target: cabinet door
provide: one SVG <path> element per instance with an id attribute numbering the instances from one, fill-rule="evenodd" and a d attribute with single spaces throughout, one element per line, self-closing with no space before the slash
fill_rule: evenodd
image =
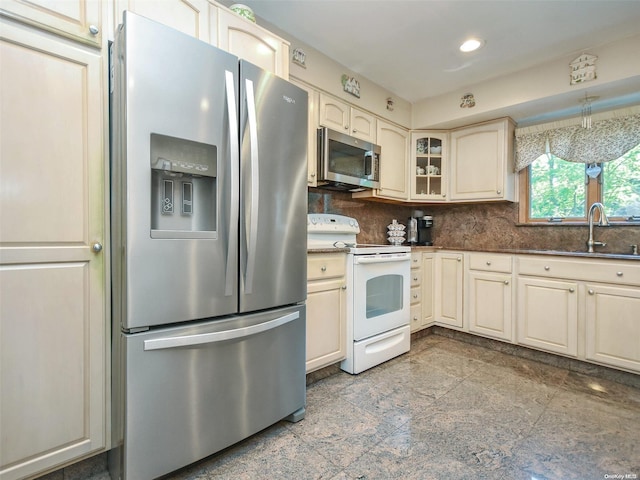
<path id="1" fill-rule="evenodd" d="M 423 253 L 422 268 L 422 273 L 423 277 L 422 282 L 422 326 L 427 327 L 433 325 L 435 321 L 434 302 L 434 285 L 435 263 L 435 254 L 429 254 Z"/>
<path id="2" fill-rule="evenodd" d="M 587 284 L 586 289 L 586 359 L 601 363 L 634 371 L 640 372 L 640 288 L 611 286 L 607 285 Z"/>
<path id="3" fill-rule="evenodd" d="M 319 92 L 312 88 L 306 84 L 293 80 L 290 82 L 308 92 L 308 128 L 307 132 L 308 140 L 307 154 L 308 160 L 308 176 L 307 180 L 308 186 L 317 187 L 317 169 L 318 165 L 317 142 L 318 116 Z"/>
<path id="4" fill-rule="evenodd" d="M 463 328 L 463 255 L 454 253 L 436 253 L 435 290 L 436 295 L 435 306 L 435 312 L 436 322 L 444 325 L 459 328 Z"/>
<path id="5" fill-rule="evenodd" d="M 307 373 L 343 360 L 346 356 L 346 280 L 345 276 L 346 254 L 331 254 L 323 255 L 313 254 L 308 257 L 307 311 L 306 348 L 306 369 Z"/>
<path id="6" fill-rule="evenodd" d="M 520 276 L 518 280 L 517 337 L 518 343 L 557 353 L 573 356 L 577 356 L 577 346 L 578 288 L 576 283 L 551 279 L 533 278 Z"/>
<path id="7" fill-rule="evenodd" d="M 222 49 L 229 52 L 285 79 L 289 79 L 289 48 L 288 43 L 259 26 L 229 11 L 219 8 L 218 13 L 218 46 Z"/>
<path id="8" fill-rule="evenodd" d="M 409 178 L 410 178 L 410 199 L 415 200 L 421 200 L 433 202 L 446 201 L 447 197 L 447 163 L 446 158 L 448 137 L 446 133 L 440 132 L 419 131 L 412 133 L 411 138 Z"/>
<path id="9" fill-rule="evenodd" d="M 456 130 L 451 133 L 450 169 L 451 200 L 499 200 L 504 199 L 513 200 L 513 185 L 506 186 L 504 180 L 508 177 L 511 183 L 515 182 L 511 166 L 506 163 L 513 157 L 508 151 L 511 140 L 512 130 L 507 120 L 499 121 Z"/>
<path id="10" fill-rule="evenodd" d="M 355 137 L 372 143 L 377 144 L 376 118 L 372 115 L 352 107 L 351 106 L 350 115 L 350 123 L 349 121 L 350 134 Z"/>
<path id="11" fill-rule="evenodd" d="M 320 93 L 319 123 L 321 125 L 340 132 L 348 133 L 349 129 L 351 107 L 346 103 L 338 100 L 326 94 Z"/>
<path id="12" fill-rule="evenodd" d="M 214 12 L 218 9 L 210 4 L 205 0 L 115 0 L 112 5 L 114 18 L 114 28 L 122 23 L 122 15 L 124 10 L 128 10 L 163 24 L 209 43 L 216 44 L 216 38 L 215 31 L 216 25 L 215 21 L 210 24 L 210 9 Z M 210 26 L 215 30 L 210 32 Z"/>
<path id="13" fill-rule="evenodd" d="M 474 271 L 469 271 L 469 301 L 468 306 L 469 330 L 479 334 L 512 342 L 512 294 L 511 275 Z"/>
<path id="14" fill-rule="evenodd" d="M 5 480 L 28 477 L 106 448 L 107 436 L 108 363 L 106 306 L 107 290 L 104 252 L 91 247 L 104 241 L 105 209 L 104 113 L 102 83 L 104 79 L 100 52 L 29 28 L 22 28 L 0 18 L 2 37 L 0 44 L 0 71 L 3 97 L 0 108 L 0 272 L 0 406 L 1 456 L 0 477 Z"/>
<path id="15" fill-rule="evenodd" d="M 407 173 L 407 157 L 409 146 L 409 132 L 380 120 L 377 123 L 377 139 L 381 149 L 380 172 L 380 188 L 377 192 L 377 196 L 406 200 L 408 198 Z"/>
<path id="16" fill-rule="evenodd" d="M 60 1 L 42 0 L 31 0 L 27 2 L 18 0 L 2 0 L 0 7 L 0 12 L 25 22 L 53 32 L 59 35 L 64 36 L 100 47 L 102 40 L 102 2 L 97 0 Z"/>

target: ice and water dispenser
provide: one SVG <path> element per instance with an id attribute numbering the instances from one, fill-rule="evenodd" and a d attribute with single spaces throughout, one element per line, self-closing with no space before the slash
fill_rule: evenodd
<path id="1" fill-rule="evenodd" d="M 150 138 L 151 148 L 151 238 L 216 238 L 217 147 L 213 145 L 152 133 Z"/>

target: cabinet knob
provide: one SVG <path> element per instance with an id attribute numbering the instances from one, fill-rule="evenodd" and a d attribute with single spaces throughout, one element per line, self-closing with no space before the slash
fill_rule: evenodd
<path id="1" fill-rule="evenodd" d="M 311 172 L 310 177 L 312 177 L 312 178 L 316 176 L 316 173 L 312 173 Z"/>
<path id="2" fill-rule="evenodd" d="M 418 297 L 418 294 L 414 294 L 413 297 L 415 299 L 419 298 Z"/>
<path id="3" fill-rule="evenodd" d="M 324 272 L 328 269 L 327 268 L 326 266 L 322 266 L 321 269 L 322 272 Z"/>
<path id="4" fill-rule="evenodd" d="M 418 281 L 418 277 L 413 277 L 413 279 L 414 281 Z"/>
<path id="5" fill-rule="evenodd" d="M 94 25 L 90 25 L 89 28 L 89 32 L 93 35 L 95 36 L 96 35 L 99 33 L 99 29 L 98 27 Z"/>
<path id="6" fill-rule="evenodd" d="M 569 288 L 569 292 L 572 293 L 574 293 L 575 289 L 573 288 Z"/>
<path id="7" fill-rule="evenodd" d="M 509 285 L 509 280 L 505 280 L 504 283 L 505 285 Z"/>
<path id="8" fill-rule="evenodd" d="M 349 127 L 347 124 L 344 128 L 346 129 L 344 130 L 348 130 L 349 128 Z"/>
<path id="9" fill-rule="evenodd" d="M 414 322 L 418 321 L 418 318 L 414 316 L 413 319 Z"/>
<path id="10" fill-rule="evenodd" d="M 589 289 L 588 291 L 589 295 L 594 295 L 595 292 L 593 291 L 595 290 Z"/>
<path id="11" fill-rule="evenodd" d="M 346 290 L 347 288 L 346 284 L 345 286 L 344 284 L 341 288 L 343 289 L 341 290 Z"/>
<path id="12" fill-rule="evenodd" d="M 442 193 L 442 197 L 445 198 L 446 197 L 446 193 Z"/>
<path id="13" fill-rule="evenodd" d="M 622 277 L 623 276 L 623 272 L 621 271 L 619 271 L 615 274 L 619 277 Z"/>
<path id="14" fill-rule="evenodd" d="M 462 258 L 460 257 L 458 257 L 457 260 L 459 262 L 461 262 Z"/>
<path id="15" fill-rule="evenodd" d="M 492 265 L 491 264 L 491 261 L 487 261 L 486 264 L 488 266 Z"/>
<path id="16" fill-rule="evenodd" d="M 544 270 L 547 271 L 551 270 L 550 269 L 550 267 L 548 266 L 544 266 Z"/>
<path id="17" fill-rule="evenodd" d="M 501 195 L 501 190 L 497 190 L 497 194 L 500 195 Z"/>
<path id="18" fill-rule="evenodd" d="M 92 250 L 94 253 L 98 253 L 102 251 L 103 247 L 101 243 L 97 242 L 92 245 Z"/>

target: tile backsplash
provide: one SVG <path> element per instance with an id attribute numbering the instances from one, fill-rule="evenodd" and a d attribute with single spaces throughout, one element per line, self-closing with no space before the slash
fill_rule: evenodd
<path id="1" fill-rule="evenodd" d="M 357 237 L 357 243 L 386 244 L 386 227 L 394 218 L 404 225 L 416 209 L 434 217 L 433 237 L 435 246 L 460 249 L 534 249 L 580 251 L 585 251 L 588 232 L 587 226 L 518 226 L 518 203 L 493 203 L 458 205 L 407 205 L 379 202 L 352 198 L 350 193 L 327 191 L 319 189 L 308 189 L 309 212 L 339 214 L 357 218 L 362 232 Z M 595 227 L 595 240 L 606 242 L 608 246 L 597 248 L 600 253 L 630 253 L 632 244 L 640 244 L 640 226 L 612 226 L 607 228 Z"/>

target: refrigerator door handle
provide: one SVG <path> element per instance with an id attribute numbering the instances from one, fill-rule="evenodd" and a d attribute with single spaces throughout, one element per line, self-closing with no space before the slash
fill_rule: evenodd
<path id="1" fill-rule="evenodd" d="M 259 162 L 258 147 L 257 126 L 256 107 L 252 80 L 245 79 L 245 88 L 246 92 L 248 124 L 250 141 L 250 173 L 249 177 L 251 182 L 251 209 L 249 213 L 250 222 L 247 237 L 247 261 L 244 292 L 251 295 L 255 271 L 257 243 L 257 236 L 259 212 Z"/>
<path id="2" fill-rule="evenodd" d="M 252 326 L 229 330 L 200 334 L 179 336 L 145 340 L 143 349 L 146 351 L 185 347 L 221 342 L 229 340 L 243 338 L 274 329 L 278 327 L 293 321 L 300 317 L 300 312 L 297 311 L 269 321 Z"/>
<path id="3" fill-rule="evenodd" d="M 227 251 L 225 296 L 232 296 L 235 286 L 235 277 L 234 272 L 237 267 L 235 261 L 235 251 L 238 239 L 239 193 L 239 152 L 238 123 L 235 89 L 235 82 L 234 73 L 229 71 L 225 71 L 225 81 L 229 126 L 229 134 L 231 161 L 229 162 L 231 187 L 229 214 L 229 229 Z"/>

